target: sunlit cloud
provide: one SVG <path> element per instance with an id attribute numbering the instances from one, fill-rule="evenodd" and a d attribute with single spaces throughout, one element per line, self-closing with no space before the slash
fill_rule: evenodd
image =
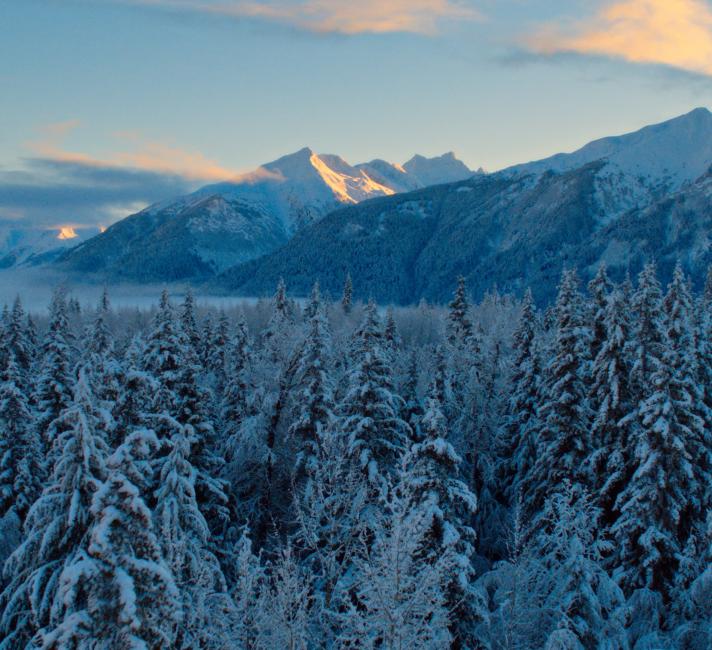
<path id="1" fill-rule="evenodd" d="M 123 149 L 103 158 L 94 157 L 88 154 L 71 150 L 64 145 L 65 140 L 80 124 L 74 120 L 45 126 L 40 129 L 41 138 L 26 144 L 35 156 L 63 162 L 78 163 L 89 166 L 129 168 L 165 174 L 174 174 L 191 180 L 202 181 L 217 181 L 233 179 L 239 175 L 237 171 L 229 169 L 208 158 L 199 152 L 189 151 L 166 143 L 142 139 L 139 133 L 127 132 L 114 134 Z"/>
<path id="2" fill-rule="evenodd" d="M 540 54 L 553 54 L 565 52 L 609 56 L 636 63 L 661 64 L 690 72 L 712 75 L 712 7 L 704 0 L 615 0 L 604 4 L 597 14 L 587 19 L 547 26 L 527 42 L 531 48 Z"/>
<path id="3" fill-rule="evenodd" d="M 235 18 L 254 18 L 281 23 L 317 33 L 336 33 L 345 34 L 406 32 L 420 34 L 435 34 L 443 21 L 479 19 L 480 15 L 470 0 L 277 0 L 268 1 L 232 0 L 123 0 L 128 3 L 192 11 Z"/>

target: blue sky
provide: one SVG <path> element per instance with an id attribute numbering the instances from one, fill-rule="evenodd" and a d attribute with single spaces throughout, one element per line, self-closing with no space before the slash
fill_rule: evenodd
<path id="1" fill-rule="evenodd" d="M 287 0 L 1 0 L 0 19 L 0 219 L 45 225 L 108 223 L 146 204 L 247 170 L 304 146 L 359 162 L 378 157 L 401 163 L 416 152 L 431 156 L 453 149 L 468 165 L 489 170 L 575 148 L 596 137 L 629 131 L 712 103 L 712 2 L 699 0 Z"/>

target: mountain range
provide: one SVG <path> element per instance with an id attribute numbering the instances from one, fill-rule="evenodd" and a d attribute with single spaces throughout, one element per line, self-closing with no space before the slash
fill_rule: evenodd
<path id="1" fill-rule="evenodd" d="M 306 294 L 316 278 L 327 293 L 338 294 L 346 274 L 350 272 L 358 296 L 399 303 L 447 300 L 457 275 L 465 275 L 475 297 L 496 285 L 503 291 L 519 291 L 530 285 L 541 302 L 552 298 L 563 266 L 577 266 L 586 278 L 605 260 L 614 276 L 635 273 L 646 259 L 657 258 L 664 276 L 679 258 L 698 282 L 712 259 L 709 236 L 712 217 L 712 113 L 703 108 L 634 133 L 597 140 L 574 152 L 516 166 L 491 174 L 473 173 L 451 154 L 430 160 L 417 156 L 401 167 L 379 160 L 353 167 L 337 156 L 318 155 L 307 148 L 266 165 L 233 183 L 208 186 L 186 197 L 156 205 L 121 221 L 60 257 L 59 268 L 112 280 L 155 281 L 187 280 L 205 282 L 211 290 L 257 296 L 269 293 L 282 276 L 295 294 Z"/>
<path id="2" fill-rule="evenodd" d="M 285 244 L 298 232 L 309 227 L 340 206 L 353 205 L 370 198 L 387 196 L 423 187 L 432 182 L 449 182 L 469 177 L 473 173 L 451 153 L 429 159 L 417 156 L 402 166 L 378 160 L 354 166 L 335 155 L 317 155 L 309 147 L 264 165 L 232 182 L 209 185 L 189 195 L 156 204 L 111 226 L 100 236 L 83 243 L 62 258 L 62 267 L 73 271 L 104 275 L 112 280 L 155 281 L 199 280 L 208 278 L 235 265 L 264 256 Z"/>

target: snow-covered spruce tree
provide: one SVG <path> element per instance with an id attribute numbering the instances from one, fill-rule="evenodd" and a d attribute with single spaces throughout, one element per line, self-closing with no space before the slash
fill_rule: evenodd
<path id="1" fill-rule="evenodd" d="M 369 496 L 368 500 L 374 505 L 385 496 L 389 477 L 397 470 L 399 456 L 406 446 L 411 434 L 409 427 L 401 418 L 402 400 L 395 392 L 390 366 L 384 348 L 384 336 L 375 303 L 370 302 L 365 310 L 364 319 L 360 327 L 356 347 L 354 365 L 349 376 L 348 390 L 340 407 L 341 427 L 348 437 L 350 458 L 362 469 L 365 478 L 364 487 Z"/>
<path id="2" fill-rule="evenodd" d="M 588 283 L 588 291 L 591 298 L 590 312 L 591 326 L 591 359 L 595 361 L 608 336 L 608 331 L 606 325 L 606 317 L 608 306 L 608 298 L 613 290 L 613 285 L 608 277 L 606 264 L 602 263 L 598 268 L 597 272 L 593 279 Z"/>
<path id="3" fill-rule="evenodd" d="M 50 307 L 50 320 L 43 347 L 41 368 L 37 384 L 37 394 L 36 398 L 38 413 L 37 425 L 46 449 L 51 453 L 54 440 L 61 432 L 55 421 L 63 410 L 67 408 L 72 399 L 73 381 L 71 366 L 72 361 L 69 340 L 69 326 L 66 299 L 62 289 L 57 289 L 53 295 Z"/>
<path id="4" fill-rule="evenodd" d="M 541 560 L 546 570 L 545 576 L 549 584 L 549 591 L 545 609 L 553 613 L 553 628 L 544 647 L 564 649 L 583 648 L 589 650 L 626 647 L 624 626 L 625 616 L 623 592 L 601 566 L 601 555 L 605 545 L 598 536 L 597 525 L 600 515 L 588 494 L 565 479 L 562 491 L 551 495 L 545 507 L 546 531 L 537 540 Z"/>
<path id="5" fill-rule="evenodd" d="M 387 350 L 392 356 L 395 359 L 402 345 L 402 339 L 398 331 L 392 307 L 389 307 L 387 311 L 384 329 L 384 339 Z"/>
<path id="6" fill-rule="evenodd" d="M 322 302 L 319 282 L 317 280 L 312 287 L 310 296 L 303 310 L 302 315 L 304 322 L 308 323 L 321 308 L 322 310 Z"/>
<path id="7" fill-rule="evenodd" d="M 456 290 L 452 300 L 449 304 L 449 309 L 447 327 L 447 334 L 448 342 L 454 346 L 461 346 L 467 342 L 473 334 L 473 326 L 469 314 L 470 307 L 467 296 L 466 282 L 464 276 L 458 277 Z"/>
<path id="8" fill-rule="evenodd" d="M 262 344 L 265 360 L 274 366 L 279 366 L 289 356 L 290 338 L 290 331 L 295 322 L 292 305 L 288 297 L 284 281 L 280 279 L 272 300 L 272 310 L 269 321 L 262 335 Z"/>
<path id="9" fill-rule="evenodd" d="M 302 563 L 314 577 L 315 593 L 324 623 L 322 633 L 329 642 L 334 643 L 339 629 L 339 612 L 350 605 L 355 574 L 354 562 L 361 535 L 367 529 L 370 522 L 364 517 L 367 495 L 363 487 L 364 479 L 360 467 L 354 462 L 345 461 L 348 457 L 348 437 L 337 428 L 322 433 L 319 439 L 317 462 L 311 480 L 310 489 L 296 495 L 295 509 L 298 526 L 294 536 L 295 547 L 303 559 Z"/>
<path id="10" fill-rule="evenodd" d="M 193 429 L 189 424 L 182 425 L 173 419 L 173 434 L 170 439 L 170 451 L 161 461 L 154 514 L 155 530 L 162 548 L 164 558 L 174 577 L 182 602 L 182 621 L 173 647 L 177 649 L 199 648 L 210 648 L 210 637 L 220 628 L 223 611 L 228 605 L 225 581 L 217 559 L 209 549 L 209 528 L 196 499 L 196 480 L 197 472 L 190 462 Z"/>
<path id="11" fill-rule="evenodd" d="M 632 297 L 633 319 L 633 363 L 630 374 L 632 397 L 635 406 L 649 397 L 652 376 L 659 364 L 665 348 L 662 306 L 662 291 L 659 283 L 655 264 L 647 263 L 638 277 L 638 286 Z"/>
<path id="12" fill-rule="evenodd" d="M 221 311 L 218 317 L 217 325 L 214 329 L 208 352 L 204 369 L 208 374 L 208 385 L 213 395 L 218 396 L 223 392 L 227 377 L 226 373 L 227 369 L 227 361 L 231 345 L 230 336 L 230 323 L 226 314 Z M 213 408 L 217 408 L 218 404 L 213 404 Z"/>
<path id="13" fill-rule="evenodd" d="M 196 320 L 196 308 L 194 296 L 190 288 L 186 290 L 183 302 L 181 306 L 180 319 L 181 328 L 185 336 L 196 353 L 200 351 L 201 339 Z"/>
<path id="14" fill-rule="evenodd" d="M 522 302 L 522 308 L 517 328 L 514 333 L 512 344 L 514 355 L 512 371 L 509 381 L 511 388 L 508 413 L 498 439 L 497 451 L 499 491 L 505 501 L 512 507 L 517 501 L 521 485 L 535 464 L 537 453 L 536 437 L 538 428 L 537 413 L 539 405 L 539 390 L 541 379 L 541 371 L 536 342 L 536 311 L 531 291 L 527 289 Z"/>
<path id="15" fill-rule="evenodd" d="M 630 424 L 625 417 L 631 410 L 633 404 L 630 383 L 630 358 L 628 344 L 630 340 L 629 321 L 625 313 L 626 307 L 621 292 L 617 289 L 608 294 L 603 320 L 604 336 L 593 364 L 590 398 L 595 413 L 591 429 L 592 451 L 589 460 L 590 477 L 588 482 L 592 487 L 606 526 L 610 526 L 616 518 L 615 506 L 618 496 L 630 478 L 629 447 Z"/>
<path id="16" fill-rule="evenodd" d="M 522 484 L 524 517 L 531 522 L 541 511 L 546 499 L 560 488 L 562 481 L 567 479 L 577 484 L 585 484 L 585 462 L 590 452 L 590 414 L 585 380 L 588 346 L 588 332 L 584 324 L 582 299 L 578 289 L 578 278 L 575 270 L 567 270 L 563 273 L 556 304 L 557 327 L 552 359 L 546 369 L 538 418 L 541 423 L 538 433 L 536 462 Z"/>
<path id="17" fill-rule="evenodd" d="M 450 630 L 456 647 L 467 648 L 476 646 L 476 640 L 472 636 L 475 624 L 479 617 L 472 594 L 475 572 L 472 561 L 475 550 L 475 533 L 470 524 L 477 510 L 477 498 L 459 477 L 462 461 L 449 441 L 446 421 L 438 395 L 438 386 L 434 384 L 426 401 L 424 415 L 421 423 L 422 441 L 413 445 L 405 457 L 408 491 L 414 508 L 423 509 L 424 517 L 431 520 L 423 538 L 422 556 L 424 561 L 433 563 L 444 554 L 448 554 L 453 564 L 453 572 L 443 584 L 446 605 L 452 616 Z"/>
<path id="18" fill-rule="evenodd" d="M 91 384 L 86 368 L 81 368 L 74 390 L 74 396 L 68 407 L 59 416 L 57 426 L 58 436 L 55 440 L 52 456 L 54 464 L 50 478 L 38 499 L 29 510 L 25 524 L 25 539 L 7 561 L 5 568 L 8 583 L 0 599 L 0 607 L 3 611 L 0 623 L 1 649 L 24 648 L 38 629 L 45 628 L 53 622 L 52 608 L 59 588 L 62 571 L 75 558 L 86 535 L 92 519 L 90 509 L 93 498 L 106 478 L 107 445 L 101 434 L 102 429 L 101 414 L 97 412 L 90 389 Z"/>
<path id="19" fill-rule="evenodd" d="M 29 375 L 33 359 L 33 349 L 27 330 L 27 320 L 20 297 L 16 296 L 4 333 L 4 344 L 8 352 L 13 354 L 19 374 L 19 378 L 23 390 L 28 391 L 30 387 L 30 379 Z"/>
<path id="20" fill-rule="evenodd" d="M 412 434 L 412 441 L 415 442 L 419 440 L 420 423 L 423 413 L 423 407 L 418 393 L 419 375 L 419 363 L 418 356 L 414 348 L 408 356 L 403 381 L 400 390 L 404 405 L 402 415 L 403 420 L 409 424 Z"/>
<path id="21" fill-rule="evenodd" d="M 30 406 L 22 386 L 22 376 L 12 348 L 8 351 L 6 365 L 0 377 L 0 519 L 13 509 L 21 522 L 41 491 L 43 476 L 43 460 L 41 440 L 36 429 Z"/>
<path id="22" fill-rule="evenodd" d="M 293 471 L 293 481 L 296 489 L 304 489 L 314 472 L 318 457 L 319 438 L 331 429 L 334 417 L 334 391 L 329 366 L 329 329 L 318 294 L 318 285 L 314 286 L 310 312 L 311 316 L 307 326 L 306 341 L 301 350 L 294 386 L 292 392 L 296 408 L 292 415 L 288 433 L 295 457 L 295 463 Z"/>
<path id="23" fill-rule="evenodd" d="M 637 589 L 657 590 L 667 600 L 670 596 L 682 549 L 692 521 L 690 514 L 699 508 L 699 487 L 694 480 L 698 470 L 691 463 L 691 442 L 696 434 L 689 426 L 696 426 L 696 416 L 691 412 L 692 399 L 685 386 L 684 375 L 680 373 L 678 349 L 665 331 L 659 303 L 655 298 L 655 283 L 641 276 L 637 304 L 645 306 L 645 322 L 639 319 L 637 343 L 639 350 L 633 372 L 642 374 L 643 364 L 650 383 L 631 421 L 632 433 L 631 477 L 617 499 L 616 509 L 621 513 L 611 528 L 618 554 L 615 575 L 627 596 Z"/>
<path id="24" fill-rule="evenodd" d="M 120 366 L 118 397 L 112 408 L 112 417 L 115 425 L 114 434 L 114 442 L 120 444 L 131 431 L 148 425 L 153 397 L 158 387 L 158 383 L 154 377 L 143 369 L 143 358 L 145 350 L 145 343 L 139 333 L 132 338 Z"/>
<path id="25" fill-rule="evenodd" d="M 342 647 L 435 649 L 454 647 L 449 630 L 450 619 L 444 585 L 456 570 L 449 552 L 445 552 L 431 562 L 422 561 L 432 521 L 432 508 L 426 505 L 413 509 L 406 485 L 402 484 L 389 491 L 389 498 L 382 512 L 374 512 L 370 534 L 362 537 L 354 571 L 356 577 L 354 587 L 357 602 L 341 613 L 338 641 Z"/>
<path id="26" fill-rule="evenodd" d="M 146 487 L 148 459 L 159 442 L 151 430 L 139 430 L 132 433 L 107 460 L 108 477 L 94 495 L 91 507 L 92 522 L 87 537 L 76 554 L 65 566 L 59 578 L 59 585 L 52 608 L 50 625 L 39 632 L 42 648 L 51 649 L 104 647 L 119 650 L 132 650 L 136 648 L 173 648 L 182 613 L 180 597 L 170 570 L 165 561 L 153 527 L 152 514 L 141 496 L 141 489 Z"/>
<path id="27" fill-rule="evenodd" d="M 350 273 L 347 273 L 346 279 L 345 279 L 341 301 L 341 306 L 343 311 L 346 315 L 350 314 L 352 309 L 353 303 L 353 288 L 352 281 Z"/>
<path id="28" fill-rule="evenodd" d="M 694 305 L 682 267 L 678 262 L 663 302 L 663 310 L 665 314 L 667 344 L 663 358 L 672 373 L 670 387 L 678 421 L 684 431 L 685 443 L 690 454 L 695 477 L 694 492 L 689 498 L 687 510 L 683 517 L 686 521 L 681 522 L 688 530 L 681 531 L 683 536 L 689 534 L 689 527 L 693 520 L 704 526 L 704 519 L 712 503 L 712 431 L 708 425 L 712 418 L 712 414 L 707 408 L 704 401 L 704 392 L 699 382 L 699 374 L 694 316 Z"/>
<path id="29" fill-rule="evenodd" d="M 82 357 L 82 363 L 91 369 L 92 389 L 98 407 L 112 414 L 121 396 L 121 380 L 122 368 L 116 356 L 113 335 L 109 327 L 110 305 L 108 291 L 104 289 L 97 307 L 95 319 L 87 334 L 87 344 Z M 116 423 L 109 417 L 107 435 L 107 440 L 113 447 L 118 443 Z"/>

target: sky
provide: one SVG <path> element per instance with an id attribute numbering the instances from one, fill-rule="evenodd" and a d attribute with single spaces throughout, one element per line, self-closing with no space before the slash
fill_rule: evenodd
<path id="1" fill-rule="evenodd" d="M 0 226 L 106 225 L 151 203 L 184 193 L 207 183 L 228 179 L 307 145 L 319 153 L 337 153 L 353 164 L 379 157 L 400 164 L 416 153 L 431 156 L 452 150 L 471 167 L 491 170 L 577 148 L 595 138 L 631 131 L 712 104 L 712 1 L 705 0 L 167 0 L 0 0 Z"/>

